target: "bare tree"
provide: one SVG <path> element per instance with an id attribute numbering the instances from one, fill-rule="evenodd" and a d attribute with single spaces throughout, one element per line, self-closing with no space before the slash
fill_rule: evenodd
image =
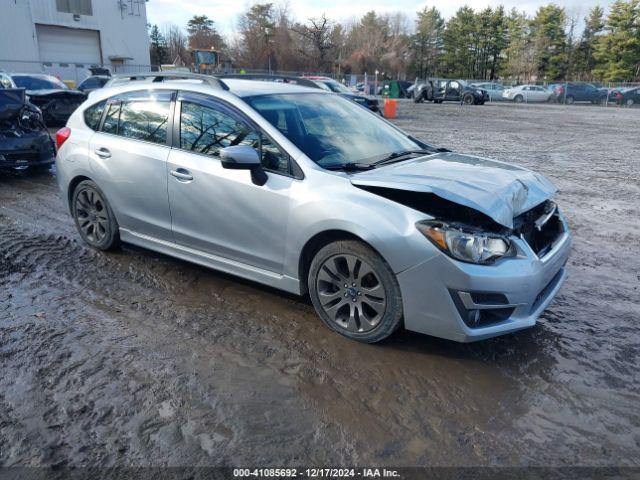
<path id="1" fill-rule="evenodd" d="M 328 60 L 328 54 L 334 49 L 335 45 L 333 42 L 332 33 L 336 25 L 323 14 L 320 18 L 310 18 L 306 25 L 298 24 L 290 29 L 299 35 L 303 41 L 300 50 L 301 53 L 309 58 L 316 69 L 323 71 L 330 68 L 332 62 Z"/>
<path id="2" fill-rule="evenodd" d="M 178 26 L 174 24 L 168 23 L 163 26 L 162 32 L 167 45 L 168 56 L 171 62 L 185 65 L 189 65 L 191 61 L 187 48 L 187 37 L 183 30 Z"/>

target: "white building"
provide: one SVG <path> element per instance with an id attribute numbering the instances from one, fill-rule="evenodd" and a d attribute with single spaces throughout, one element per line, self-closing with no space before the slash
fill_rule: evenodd
<path id="1" fill-rule="evenodd" d="M 146 10 L 146 0 L 2 0 L 0 8 L 0 69 L 16 72 L 39 72 L 55 74 L 64 80 L 79 81 L 86 77 L 90 66 L 106 66 L 113 72 L 123 72 L 148 71 L 150 62 Z"/>

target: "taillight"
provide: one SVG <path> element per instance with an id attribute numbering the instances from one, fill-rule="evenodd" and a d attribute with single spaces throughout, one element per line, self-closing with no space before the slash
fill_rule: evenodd
<path id="1" fill-rule="evenodd" d="M 71 130 L 67 127 L 64 127 L 57 131 L 56 136 L 56 146 L 58 150 L 62 147 L 64 143 L 68 140 L 71 134 Z"/>

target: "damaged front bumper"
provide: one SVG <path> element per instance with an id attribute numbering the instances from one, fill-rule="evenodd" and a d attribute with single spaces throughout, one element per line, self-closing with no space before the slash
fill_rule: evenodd
<path id="1" fill-rule="evenodd" d="M 25 132 L 19 137 L 11 137 L 3 136 L 0 132 L 0 168 L 22 169 L 30 167 L 52 165 L 55 161 L 55 151 L 51 139 L 46 131 L 35 131 L 31 132 Z"/>
<path id="2" fill-rule="evenodd" d="M 513 237 L 512 240 L 520 252 L 516 258 L 506 258 L 493 265 L 478 265 L 459 262 L 443 254 L 433 256 L 424 262 L 398 274 L 404 307 L 405 327 L 409 330 L 461 342 L 476 341 L 531 327 L 549 304 L 558 291 L 566 276 L 565 266 L 571 247 L 571 237 L 564 219 L 562 218 L 563 230 L 551 248 L 540 258 L 523 238 Z"/>

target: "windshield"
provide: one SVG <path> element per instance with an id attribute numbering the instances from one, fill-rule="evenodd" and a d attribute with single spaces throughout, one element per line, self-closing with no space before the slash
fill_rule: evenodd
<path id="1" fill-rule="evenodd" d="M 47 75 L 36 76 L 14 75 L 12 78 L 18 87 L 28 90 L 62 89 L 69 89 L 66 85 L 55 77 Z"/>
<path id="2" fill-rule="evenodd" d="M 247 102 L 312 160 L 322 167 L 330 168 L 343 166 L 348 163 L 356 163 L 370 164 L 394 152 L 421 149 L 420 145 L 411 140 L 404 134 L 359 105 L 339 96 L 320 93 L 265 95 L 246 98 Z"/>

